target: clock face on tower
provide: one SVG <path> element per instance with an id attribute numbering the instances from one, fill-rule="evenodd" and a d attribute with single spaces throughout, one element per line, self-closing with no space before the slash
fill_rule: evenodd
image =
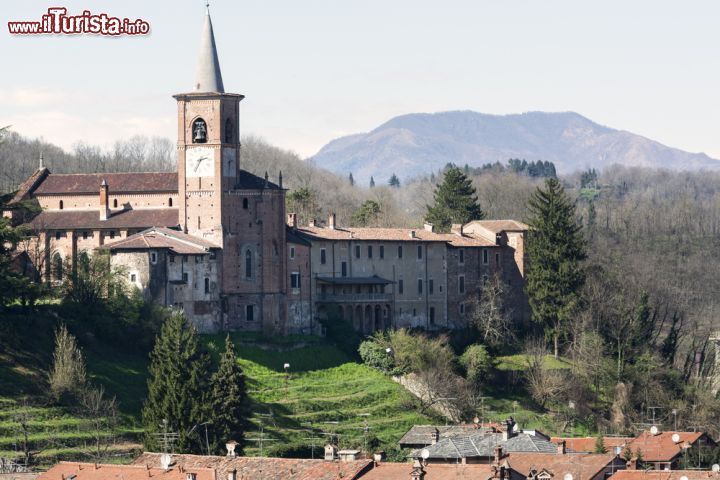
<path id="1" fill-rule="evenodd" d="M 186 158 L 185 167 L 186 177 L 208 177 L 214 175 L 214 152 L 212 148 L 204 147 L 194 147 L 196 148 L 191 148 L 186 151 Z"/>
<path id="2" fill-rule="evenodd" d="M 236 152 L 234 148 L 224 148 L 222 152 L 223 164 L 223 176 L 228 177 L 234 177 L 236 173 Z"/>

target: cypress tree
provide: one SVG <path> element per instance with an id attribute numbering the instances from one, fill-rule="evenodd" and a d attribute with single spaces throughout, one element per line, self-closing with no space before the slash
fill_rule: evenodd
<path id="1" fill-rule="evenodd" d="M 242 370 L 238 364 L 234 345 L 228 334 L 225 343 L 225 352 L 221 358 L 218 369 L 213 375 L 211 381 L 211 394 L 213 442 L 211 446 L 217 454 L 221 454 L 225 443 L 230 440 L 235 440 L 239 444 L 236 448 L 236 452 L 240 455 L 244 437 L 244 411 L 247 395 L 246 395 L 244 375 Z"/>
<path id="2" fill-rule="evenodd" d="M 371 187 L 369 188 L 374 188 L 375 186 L 375 182 L 373 177 L 371 176 L 370 182 L 369 186 Z"/>
<path id="3" fill-rule="evenodd" d="M 400 181 L 396 174 L 394 172 L 388 182 L 389 186 L 397 188 L 401 187 L 400 186 Z"/>
<path id="4" fill-rule="evenodd" d="M 607 453 L 607 450 L 604 443 L 604 439 L 602 435 L 600 433 L 596 439 L 594 453 L 599 454 L 603 454 Z"/>
<path id="5" fill-rule="evenodd" d="M 586 258 L 585 243 L 581 227 L 576 219 L 575 206 L 567 196 L 560 182 L 553 177 L 545 181 L 544 189 L 538 187 L 529 200 L 528 205 L 531 216 L 529 237 L 527 248 L 529 267 L 527 289 L 533 320 L 543 325 L 547 338 L 553 338 L 554 354 L 558 357 L 559 341 L 580 300 L 580 290 L 584 282 L 585 276 L 581 261 Z"/>
<path id="6" fill-rule="evenodd" d="M 179 434 L 174 450 L 181 453 L 201 453 L 205 442 L 200 440 L 199 426 L 191 433 L 195 427 L 207 419 L 205 403 L 209 370 L 209 357 L 200 347 L 195 329 L 182 314 L 177 313 L 170 316 L 163 325 L 150 355 L 148 394 L 143 406 L 142 416 L 145 435 L 144 443 L 148 450 L 158 451 L 162 446 L 157 434 L 163 432 L 165 419 L 167 423 L 167 431 Z"/>
<path id="7" fill-rule="evenodd" d="M 355 185 L 355 181 L 352 173 L 349 173 L 348 181 L 349 181 L 350 186 L 354 186 Z"/>
<path id="8" fill-rule="evenodd" d="M 433 206 L 427 206 L 426 221 L 434 225 L 437 231 L 449 231 L 452 223 L 466 223 L 473 220 L 481 220 L 485 215 L 478 201 L 476 190 L 472 185 L 471 179 L 466 176 L 461 169 L 454 167 L 446 170 L 441 184 L 435 189 Z"/>

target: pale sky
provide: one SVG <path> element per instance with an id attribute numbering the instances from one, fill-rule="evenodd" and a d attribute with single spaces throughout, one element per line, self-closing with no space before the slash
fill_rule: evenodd
<path id="1" fill-rule="evenodd" d="M 308 157 L 337 136 L 368 131 L 399 114 L 463 109 L 495 114 L 531 111 L 575 111 L 599 123 L 650 137 L 667 145 L 720 158 L 720 1 L 631 0 L 212 0 L 211 8 L 225 90 L 246 95 L 241 105 L 241 132 L 256 134 L 277 145 Z M 115 140 L 137 134 L 176 137 L 175 103 L 170 95 L 192 90 L 204 8 L 204 0 L 110 0 L 5 1 L 0 12 L 0 49 L 3 58 L 0 79 L 0 127 L 9 124 L 24 136 L 41 137 L 68 149 L 79 140 L 107 146 Z M 50 6 L 64 6 L 74 15 L 85 9 L 118 17 L 141 18 L 151 23 L 151 35 L 138 37 L 60 36 L 11 36 L 6 21 L 39 20 Z"/>

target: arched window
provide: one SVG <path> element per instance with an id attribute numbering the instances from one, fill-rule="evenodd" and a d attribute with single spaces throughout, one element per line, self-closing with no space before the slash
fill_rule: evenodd
<path id="1" fill-rule="evenodd" d="M 232 119 L 228 118 L 225 123 L 225 143 L 232 143 L 234 138 L 233 131 L 233 124 Z"/>
<path id="2" fill-rule="evenodd" d="M 244 209 L 248 209 L 249 203 L 247 198 L 243 198 L 242 204 L 242 208 Z"/>
<path id="3" fill-rule="evenodd" d="M 64 206 L 64 204 L 63 200 L 60 200 L 59 203 L 59 209 L 62 210 L 63 210 Z"/>
<path id="4" fill-rule="evenodd" d="M 252 252 L 248 248 L 245 253 L 245 277 L 249 279 L 250 278 L 252 278 Z"/>
<path id="5" fill-rule="evenodd" d="M 118 203 L 117 199 L 114 199 L 113 202 L 113 208 L 117 208 L 118 207 Z"/>
<path id="6" fill-rule="evenodd" d="M 168 206 L 171 207 L 173 206 L 173 202 L 172 198 L 168 198 Z"/>
<path id="7" fill-rule="evenodd" d="M 54 279 L 58 281 L 62 281 L 63 277 L 63 261 L 61 256 L 59 253 L 55 253 L 53 257 L 52 264 L 52 275 Z"/>
<path id="8" fill-rule="evenodd" d="M 207 127 L 206 123 L 202 118 L 198 118 L 193 122 L 192 129 L 192 143 L 207 143 Z"/>

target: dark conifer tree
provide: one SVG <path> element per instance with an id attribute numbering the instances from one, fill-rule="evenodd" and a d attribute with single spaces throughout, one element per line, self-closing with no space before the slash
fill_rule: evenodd
<path id="1" fill-rule="evenodd" d="M 392 187 L 399 188 L 400 186 L 400 181 L 396 174 L 394 172 L 388 182 L 388 185 Z"/>
<path id="2" fill-rule="evenodd" d="M 369 184 L 370 188 L 374 188 L 375 186 L 375 182 L 373 177 L 371 176 L 370 182 Z"/>
<path id="3" fill-rule="evenodd" d="M 355 185 L 355 181 L 352 173 L 350 173 L 348 179 L 350 186 L 354 186 Z"/>
<path id="4" fill-rule="evenodd" d="M 584 269 L 581 263 L 586 257 L 584 237 L 576 216 L 574 203 L 569 199 L 558 179 L 551 178 L 545 181 L 544 188 L 538 187 L 528 202 L 531 218 L 527 251 L 529 264 L 527 290 L 533 319 L 544 327 L 547 338 L 553 338 L 554 354 L 558 356 L 560 339 L 566 332 L 567 325 L 575 312 L 580 300 L 580 291 L 585 279 Z"/>
<path id="5" fill-rule="evenodd" d="M 231 439 L 239 443 L 235 451 L 240 455 L 244 441 L 244 416 L 247 412 L 245 407 L 247 398 L 245 386 L 245 381 L 243 372 L 237 361 L 235 347 L 228 334 L 225 343 L 225 351 L 220 361 L 217 372 L 213 374 L 211 381 L 211 400 L 212 410 L 211 417 L 213 436 L 211 448 L 216 454 L 222 454 L 225 443 Z"/>
<path id="6" fill-rule="evenodd" d="M 195 328 L 182 314 L 176 313 L 169 317 L 162 327 L 150 356 L 148 387 L 148 394 L 143 406 L 142 416 L 145 435 L 145 448 L 152 451 L 159 451 L 162 447 L 158 434 L 165 430 L 179 434 L 174 450 L 181 453 L 203 453 L 205 441 L 201 440 L 199 427 L 193 428 L 207 419 L 206 396 L 209 373 L 209 356 L 201 349 Z"/>
<path id="7" fill-rule="evenodd" d="M 478 201 L 476 190 L 472 185 L 472 181 L 456 166 L 445 171 L 442 183 L 435 189 L 433 206 L 427 206 L 425 221 L 434 225 L 438 232 L 449 231 L 452 223 L 466 223 L 473 220 L 480 220 L 485 216 Z"/>

